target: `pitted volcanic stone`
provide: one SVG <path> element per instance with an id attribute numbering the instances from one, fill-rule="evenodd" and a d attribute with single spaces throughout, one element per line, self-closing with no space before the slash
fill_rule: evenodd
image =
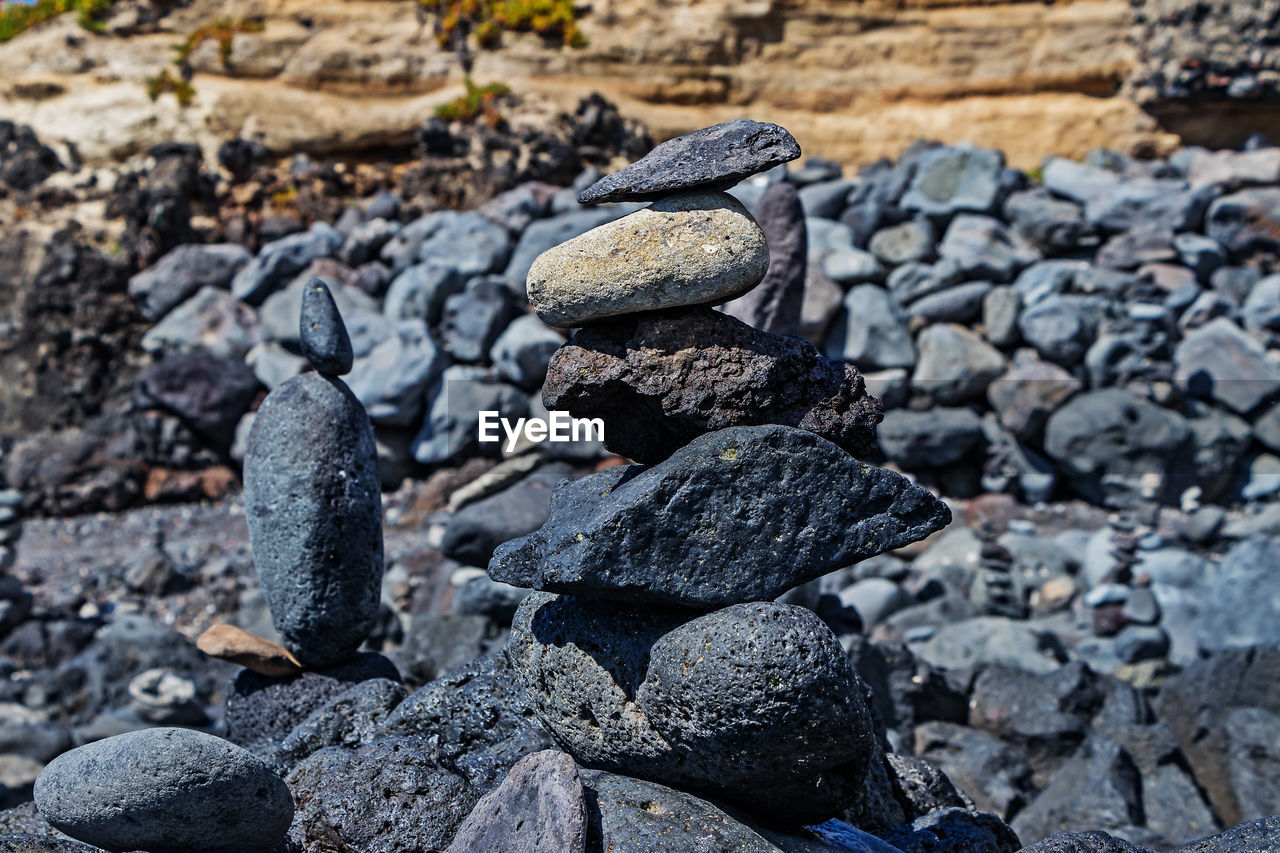
<path id="1" fill-rule="evenodd" d="M 548 522 L 532 534 L 500 545 L 488 567 L 491 578 L 518 586 L 629 601 L 688 605 L 709 609 L 745 601 L 772 599 L 795 586 L 858 561 L 926 537 L 950 522 L 950 511 L 943 502 L 896 473 L 864 464 L 822 437 L 792 427 L 769 425 L 731 428 L 700 436 L 663 462 L 650 467 L 611 468 L 572 482 L 562 482 L 553 493 Z"/>
<path id="2" fill-rule="evenodd" d="M 340 379 L 309 373 L 292 378 L 276 388 L 261 405 L 253 424 L 244 465 L 244 484 L 246 512 L 255 564 L 275 626 L 285 646 L 307 666 L 333 666 L 351 657 L 373 627 L 380 599 L 383 564 L 380 483 L 371 424 L 363 407 Z"/>
<path id="3" fill-rule="evenodd" d="M 586 849 L 587 808 L 577 768 L 571 757 L 555 750 L 544 750 L 525 757 L 514 766 L 498 788 L 482 797 L 460 827 L 446 853 L 484 853 L 491 851 L 506 853 L 580 853 Z"/>
<path id="4" fill-rule="evenodd" d="M 518 609 L 508 653 L 536 713 L 553 737 L 584 766 L 608 769 L 759 803 L 761 789 L 809 788 L 811 817 L 831 816 L 834 803 L 820 803 L 824 772 L 838 767 L 841 779 L 856 788 L 865 774 L 872 745 L 872 725 L 859 680 L 831 631 L 809 609 L 757 601 L 702 615 L 684 608 L 630 607 L 607 601 L 534 593 Z"/>
<path id="5" fill-rule="evenodd" d="M 529 301 L 540 318 L 551 326 L 572 327 L 617 315 L 723 301 L 739 296 L 760 283 L 769 266 L 769 251 L 764 233 L 738 200 L 721 192 L 698 191 L 669 197 L 636 212 L 596 228 L 544 252 L 532 264 L 526 281 Z"/>
<path id="6" fill-rule="evenodd" d="M 353 350 L 345 325 L 328 286 L 320 278 L 313 278 L 304 286 L 299 330 L 302 353 L 314 369 L 320 373 L 331 376 L 341 376 L 351 371 L 353 363 Z"/>
<path id="7" fill-rule="evenodd" d="M 793 136 L 780 126 L 743 118 L 701 129 L 660 144 L 644 157 L 621 170 L 599 180 L 578 195 L 579 204 L 594 204 L 613 201 L 645 201 L 696 188 L 727 190 L 746 177 L 798 158 L 802 151 Z"/>
<path id="8" fill-rule="evenodd" d="M 883 405 L 867 393 L 862 376 L 851 364 L 829 361 L 802 338 L 765 333 L 709 308 L 700 307 L 621 318 L 597 323 L 579 330 L 551 359 L 542 397 L 549 410 L 566 410 L 574 416 L 605 420 L 605 445 L 613 452 L 643 463 L 659 462 L 700 434 L 732 426 L 774 423 L 799 427 L 824 437 L 858 457 L 875 449 L 876 428 L 883 415 Z"/>
<path id="9" fill-rule="evenodd" d="M 156 853 L 188 853 L 196 851 L 235 853 L 273 849 L 284 837 L 295 811 L 288 787 L 262 761 L 243 749 L 213 735 L 177 728 L 152 728 L 108 738 L 65 753 L 48 765 L 35 782 L 34 796 L 41 814 L 56 828 L 74 838 L 110 850 L 144 850 Z"/>

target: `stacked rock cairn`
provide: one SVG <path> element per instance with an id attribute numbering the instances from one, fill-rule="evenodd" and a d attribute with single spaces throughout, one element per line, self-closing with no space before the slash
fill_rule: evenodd
<path id="1" fill-rule="evenodd" d="M 282 383 L 263 401 L 254 424 L 244 467 L 246 510 L 255 565 L 282 646 L 229 625 L 214 626 L 197 643 L 204 652 L 245 666 L 230 684 L 227 708 L 228 739 L 182 728 L 151 728 L 95 742 L 63 754 L 47 766 L 34 785 L 37 807 L 50 824 L 73 838 L 110 850 L 183 851 L 271 851 L 282 845 L 294 815 L 293 796 L 271 764 L 244 747 L 266 754 L 296 723 L 288 714 L 272 714 L 272 707 L 308 706 L 370 677 L 399 682 L 395 666 L 379 655 L 357 653 L 376 620 L 383 568 L 380 485 L 372 427 L 363 407 L 339 377 L 351 369 L 353 349 L 329 288 L 317 278 L 304 288 L 300 324 L 302 350 L 313 370 Z"/>
<path id="2" fill-rule="evenodd" d="M 742 119 L 676 138 L 582 192 L 579 202 L 652 201 L 652 205 L 550 249 L 534 262 L 527 280 L 530 304 L 545 323 L 579 329 L 552 360 L 542 395 L 548 408 L 604 420 L 606 447 L 640 464 L 610 468 L 557 486 L 543 527 L 499 547 L 487 568 L 492 579 L 537 590 L 520 604 L 507 654 L 541 724 L 586 772 L 610 771 L 696 792 L 745 809 L 760 822 L 795 825 L 848 814 L 863 799 L 878 746 L 866 691 L 835 635 L 812 610 L 774 601 L 788 590 L 853 563 L 923 538 L 951 521 L 947 506 L 900 475 L 859 461 L 873 448 L 882 409 L 853 365 L 828 361 L 803 339 L 762 332 L 710 307 L 740 297 L 761 283 L 771 262 L 766 237 L 746 209 L 725 190 L 751 175 L 800 156 L 799 146 L 784 128 Z"/>

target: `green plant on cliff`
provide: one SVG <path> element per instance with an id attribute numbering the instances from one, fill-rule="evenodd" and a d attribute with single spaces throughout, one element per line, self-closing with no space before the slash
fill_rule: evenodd
<path id="1" fill-rule="evenodd" d="M 191 82 L 192 70 L 189 57 L 206 41 L 214 41 L 218 46 L 219 61 L 226 68 L 230 60 L 234 36 L 241 33 L 259 33 L 265 28 L 261 22 L 253 19 L 235 19 L 223 17 L 201 25 L 189 33 L 182 43 L 172 46 L 175 53 L 173 64 L 177 69 L 177 74 L 167 68 L 146 80 L 146 89 L 149 97 L 153 102 L 166 92 L 172 92 L 181 106 L 188 106 L 194 98 L 195 90 Z"/>
<path id="2" fill-rule="evenodd" d="M 471 123 L 482 117 L 490 127 L 500 127 L 504 120 L 496 105 L 497 98 L 510 93 L 510 88 L 502 83 L 493 83 L 483 86 L 476 86 L 468 74 L 465 79 L 466 92 L 461 96 L 436 108 L 435 115 L 443 120 Z"/>
<path id="3" fill-rule="evenodd" d="M 103 29 L 105 17 L 111 6 L 111 0 L 38 0 L 29 4 L 9 3 L 0 8 L 0 43 L 6 42 L 32 27 L 65 13 L 74 11 L 80 26 L 96 33 Z"/>

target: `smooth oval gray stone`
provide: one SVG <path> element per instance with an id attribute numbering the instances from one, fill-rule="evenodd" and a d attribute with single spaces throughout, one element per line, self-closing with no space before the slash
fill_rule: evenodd
<path id="1" fill-rule="evenodd" d="M 275 626 L 284 644 L 308 667 L 334 666 L 348 660 L 372 629 L 379 602 L 383 563 L 380 484 L 373 431 L 364 408 L 340 379 L 309 372 L 282 383 L 263 402 L 254 421 L 244 465 L 245 504 L 254 561 Z"/>
<path id="2" fill-rule="evenodd" d="M 354 359 L 351 342 L 344 323 L 328 286 L 320 278 L 312 278 L 303 289 L 300 328 L 300 341 L 303 354 L 314 369 L 320 373 L 331 376 L 341 376 L 351 371 Z"/>
<path id="3" fill-rule="evenodd" d="M 287 785 L 260 760 L 249 752 L 213 735 L 179 728 L 152 728 L 113 737 L 69 751 L 51 762 L 35 781 L 34 796 L 39 811 L 52 826 L 74 838 L 113 851 L 145 850 L 151 853 L 232 853 L 271 850 L 283 840 L 295 811 Z"/>

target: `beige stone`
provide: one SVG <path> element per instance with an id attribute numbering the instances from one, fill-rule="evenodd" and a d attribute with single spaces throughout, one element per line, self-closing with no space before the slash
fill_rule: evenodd
<path id="1" fill-rule="evenodd" d="M 770 262 L 766 236 L 740 202 L 725 193 L 699 191 L 672 195 L 634 213 L 601 226 L 546 251 L 535 260 L 526 279 L 529 301 L 541 320 L 553 326 L 572 327 L 608 317 L 644 311 L 726 301 L 747 292 L 761 281 Z"/>
<path id="2" fill-rule="evenodd" d="M 237 664 L 269 677 L 284 677 L 302 672 L 303 667 L 286 648 L 229 624 L 219 624 L 211 627 L 201 634 L 197 641 L 197 648 L 205 654 Z"/>

